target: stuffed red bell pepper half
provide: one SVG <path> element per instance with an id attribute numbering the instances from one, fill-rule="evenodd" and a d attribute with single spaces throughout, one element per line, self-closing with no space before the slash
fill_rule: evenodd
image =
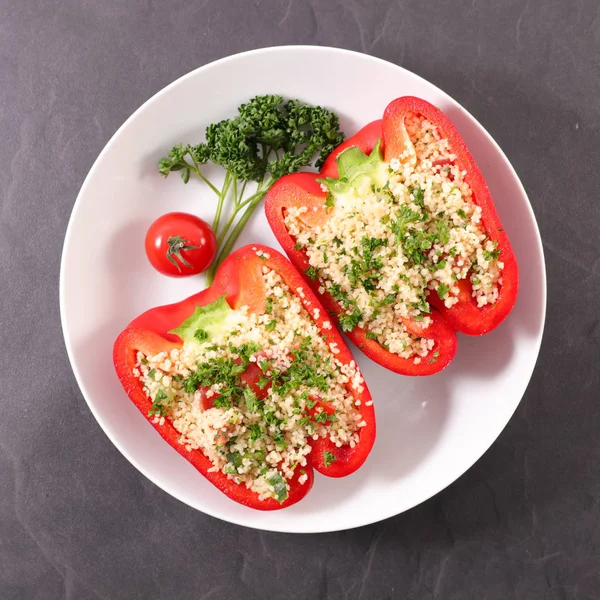
<path id="1" fill-rule="evenodd" d="M 114 344 L 114 365 L 125 392 L 162 437 L 222 492 L 239 503 L 255 509 L 274 510 L 294 504 L 304 497 L 313 483 L 313 469 L 330 477 L 344 477 L 359 468 L 368 456 L 375 440 L 375 419 L 372 399 L 355 361 L 323 307 L 288 260 L 268 247 L 256 245 L 243 247 L 228 257 L 218 270 L 213 286 L 183 301 L 149 310 L 130 323 Z"/>
<path id="2" fill-rule="evenodd" d="M 502 322 L 515 304 L 519 276 L 515 258 L 483 177 L 455 127 L 440 110 L 422 99 L 404 96 L 388 104 L 382 119 L 369 124 L 331 153 L 320 173 L 298 173 L 281 178 L 266 195 L 266 216 L 281 246 L 329 311 L 336 313 L 339 326 L 366 355 L 388 369 L 406 375 L 430 375 L 448 366 L 456 351 L 456 331 L 476 336 L 489 332 Z"/>

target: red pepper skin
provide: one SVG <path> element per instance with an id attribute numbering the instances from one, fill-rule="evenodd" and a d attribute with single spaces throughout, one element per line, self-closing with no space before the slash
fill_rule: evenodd
<path id="1" fill-rule="evenodd" d="M 309 479 L 302 485 L 297 480 L 301 474 L 299 469 L 289 484 L 289 497 L 282 503 L 270 498 L 261 501 L 256 493 L 241 485 L 236 484 L 221 472 L 208 472 L 213 463 L 199 450 L 187 451 L 184 445 L 177 443 L 180 435 L 167 418 L 162 425 L 147 415 L 153 403 L 143 389 L 141 382 L 133 374 L 138 350 L 151 355 L 183 346 L 178 336 L 168 333 L 191 315 L 197 306 L 207 305 L 225 294 L 228 304 L 234 309 L 246 305 L 250 312 L 264 311 L 266 298 L 262 281 L 262 267 L 267 266 L 277 272 L 313 315 L 316 308 L 320 313 L 314 320 L 327 343 L 336 343 L 339 350 L 338 359 L 347 364 L 354 359 L 337 330 L 322 328 L 328 314 L 290 263 L 278 252 L 265 246 L 251 245 L 234 252 L 221 266 L 211 287 L 180 302 L 151 309 L 133 320 L 118 337 L 114 345 L 113 358 L 116 372 L 127 395 L 162 437 L 214 485 L 226 495 L 240 504 L 259 510 L 277 510 L 294 504 L 302 499 L 312 487 L 314 476 L 313 468 L 327 476 L 338 477 L 350 474 L 364 463 L 374 443 L 376 430 L 374 412 L 370 394 L 365 383 L 362 392 L 350 390 L 361 404 L 357 407 L 367 425 L 360 430 L 360 438 L 354 449 L 343 447 L 332 450 L 336 460 L 328 468 L 323 464 L 321 440 L 313 443 L 313 451 L 308 456 L 308 466 L 304 469 Z M 263 261 L 255 252 L 262 251 L 270 257 Z M 303 297 L 298 291 L 302 287 Z"/>
<path id="2" fill-rule="evenodd" d="M 385 110 L 383 118 L 383 144 L 385 161 L 388 161 L 402 152 L 407 135 L 404 123 L 406 115 L 410 112 L 422 115 L 437 127 L 442 137 L 448 138 L 451 150 L 456 157 L 454 162 L 461 171 L 466 171 L 465 180 L 473 192 L 473 200 L 482 210 L 482 222 L 491 240 L 495 241 L 500 252 L 500 259 L 504 264 L 499 298 L 495 304 L 479 308 L 471 293 L 472 289 L 470 281 L 462 280 L 457 283 L 460 289 L 458 302 L 448 309 L 435 293 L 429 295 L 428 301 L 441 311 L 448 323 L 456 330 L 469 335 L 481 335 L 489 332 L 499 325 L 511 311 L 516 301 L 519 279 L 517 263 L 507 235 L 503 228 L 485 180 L 464 141 L 452 123 L 443 112 L 425 100 L 413 97 L 403 97 L 391 102 Z"/>

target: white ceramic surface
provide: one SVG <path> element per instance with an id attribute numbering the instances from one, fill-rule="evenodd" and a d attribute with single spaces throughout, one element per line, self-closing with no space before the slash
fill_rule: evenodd
<path id="1" fill-rule="evenodd" d="M 322 532 L 357 527 L 401 513 L 433 496 L 465 472 L 492 444 L 513 414 L 529 382 L 540 349 L 546 306 L 546 283 L 542 246 L 535 218 L 521 183 L 502 151 L 478 122 L 445 93 L 423 79 L 391 63 L 348 51 L 318 47 L 279 47 L 249 52 L 211 63 L 174 82 L 143 105 L 115 134 L 94 164 L 75 203 L 65 240 L 61 269 L 60 296 L 63 330 L 73 370 L 88 405 L 106 434 L 129 461 L 158 486 L 194 508 L 228 521 L 260 529 L 291 532 Z M 214 204 L 212 194 L 197 181 L 184 186 L 176 175 L 164 180 L 156 171 L 156 162 L 174 143 L 199 141 L 207 124 L 233 115 L 238 105 L 254 95 L 274 93 L 335 109 L 347 136 L 369 121 L 381 117 L 384 107 L 402 94 L 420 96 L 440 107 L 452 120 L 468 144 L 486 178 L 520 265 L 521 285 L 518 301 L 511 315 L 497 330 L 479 339 L 460 335 L 456 359 L 443 373 L 420 380 L 391 374 L 354 351 L 375 400 L 378 432 L 375 447 L 365 465 L 355 474 L 339 481 L 316 475 L 314 487 L 304 500 L 289 509 L 265 513 L 242 507 L 222 495 L 160 438 L 124 394 L 114 372 L 111 357 L 113 341 L 130 320 L 149 307 L 182 299 L 203 287 L 203 277 L 174 280 L 158 275 L 145 259 L 143 240 L 147 227 L 159 215 L 174 210 L 187 211 L 211 220 Z M 237 242 L 239 246 L 255 241 L 279 248 L 260 209 Z M 267 85 L 263 73 L 277 73 Z"/>

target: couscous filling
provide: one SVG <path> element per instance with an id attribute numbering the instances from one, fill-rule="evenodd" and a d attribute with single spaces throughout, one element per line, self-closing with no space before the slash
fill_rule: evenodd
<path id="1" fill-rule="evenodd" d="M 497 301 L 502 280 L 503 263 L 496 245 L 488 236 L 481 222 L 481 208 L 474 203 L 470 187 L 465 180 L 466 173 L 458 168 L 447 139 L 442 138 L 434 125 L 419 115 L 411 114 L 404 120 L 410 143 L 403 154 L 387 163 L 383 161 L 378 145 L 369 158 L 356 148 L 345 151 L 338 160 L 340 179 L 323 181 L 322 188 L 329 193 L 325 203 L 328 218 L 310 226 L 302 216 L 309 210 L 305 207 L 289 208 L 284 218 L 289 233 L 295 237 L 298 249 L 306 251 L 310 266 L 306 274 L 319 283 L 319 292 L 329 292 L 345 310 L 339 319 L 341 330 L 350 331 L 357 326 L 366 329 L 368 338 L 376 340 L 392 353 L 418 362 L 432 350 L 433 340 L 413 335 L 407 331 L 401 319 L 415 319 L 427 327 L 430 323 L 427 293 L 436 293 L 448 308 L 458 301 L 458 281 L 469 279 L 479 308 Z"/>
<path id="2" fill-rule="evenodd" d="M 263 277 L 266 293 L 266 308 L 263 314 L 251 314 L 246 307 L 232 310 L 223 298 L 209 306 L 200 308 L 176 331 L 184 341 L 183 348 L 149 357 L 138 351 L 134 375 L 139 378 L 153 403 L 151 413 L 158 422 L 168 418 L 181 435 L 179 442 L 190 450 L 199 449 L 211 460 L 214 469 L 222 472 L 237 483 L 255 491 L 262 500 L 271 496 L 282 503 L 288 497 L 290 481 L 296 474 L 301 485 L 307 481 L 305 470 L 312 440 L 327 436 L 338 447 L 348 444 L 353 448 L 358 441 L 360 428 L 365 426 L 351 390 L 363 391 L 363 381 L 355 363 L 344 364 L 336 358 L 337 345 L 325 343 L 320 331 L 299 299 L 276 272 L 263 265 Z M 325 464 L 336 459 L 331 453 L 324 453 Z"/>

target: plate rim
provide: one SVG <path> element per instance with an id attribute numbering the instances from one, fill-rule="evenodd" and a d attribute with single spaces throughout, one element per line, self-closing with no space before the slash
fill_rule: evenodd
<path id="1" fill-rule="evenodd" d="M 439 87 L 423 77 L 393 62 L 361 52 L 329 46 L 291 44 L 257 48 L 229 55 L 202 65 L 179 77 L 159 90 L 143 102 L 121 125 L 113 134 L 95 159 L 80 188 L 72 208 L 65 234 L 61 256 L 59 276 L 59 299 L 61 328 L 70 366 L 85 402 L 102 430 L 121 455 L 145 477 L 164 492 L 193 509 L 222 521 L 257 530 L 287 533 L 322 533 L 359 528 L 397 516 L 414 508 L 438 494 L 469 471 L 491 447 L 505 429 L 519 406 L 530 383 L 538 362 L 541 346 L 544 339 L 547 316 L 547 279 L 545 255 L 538 223 L 529 197 L 514 167 L 495 139 L 464 106 Z M 253 525 L 251 519 L 225 517 L 209 509 L 198 508 L 172 491 L 168 490 L 133 457 L 128 454 L 110 432 L 102 417 L 87 398 L 83 379 L 76 366 L 73 347 L 67 328 L 65 307 L 66 281 L 66 261 L 77 213 L 95 172 L 102 160 L 132 121 L 152 103 L 178 85 L 204 71 L 216 68 L 225 63 L 232 62 L 251 55 L 261 55 L 280 52 L 309 52 L 341 54 L 351 57 L 359 57 L 400 70 L 406 76 L 427 84 L 456 105 L 494 148 L 504 160 L 521 192 L 527 201 L 526 206 L 535 227 L 535 243 L 540 253 L 542 282 L 541 299 L 543 318 L 539 335 L 535 345 L 535 361 L 525 384 L 524 391 L 498 432 L 478 454 L 474 453 L 467 461 L 468 465 L 457 475 L 452 472 L 448 477 L 439 477 L 433 493 L 427 491 L 398 511 L 379 513 L 373 518 L 357 518 L 355 524 L 348 526 L 298 528 L 282 526 Z"/>

